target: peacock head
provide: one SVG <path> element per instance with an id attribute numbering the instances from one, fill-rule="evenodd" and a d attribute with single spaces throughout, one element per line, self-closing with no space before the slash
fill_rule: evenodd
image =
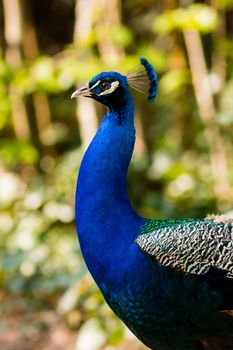
<path id="1" fill-rule="evenodd" d="M 91 79 L 87 84 L 87 85 L 77 90 L 73 93 L 71 97 L 77 97 L 81 96 L 93 98 L 94 99 L 110 108 L 114 108 L 121 105 L 124 101 L 127 94 L 128 86 L 127 77 L 116 72 L 102 72 Z"/>
<path id="2" fill-rule="evenodd" d="M 158 86 L 158 82 L 156 73 L 152 65 L 148 62 L 146 58 L 142 57 L 141 56 L 140 61 L 144 69 L 128 75 L 123 75 L 117 72 L 103 72 L 97 75 L 90 80 L 87 85 L 77 90 L 72 94 L 71 98 L 82 96 L 92 98 L 105 105 L 111 109 L 117 109 L 126 103 L 130 95 L 129 86 L 140 92 L 148 94 L 148 101 L 151 102 L 154 100 L 157 94 Z"/>

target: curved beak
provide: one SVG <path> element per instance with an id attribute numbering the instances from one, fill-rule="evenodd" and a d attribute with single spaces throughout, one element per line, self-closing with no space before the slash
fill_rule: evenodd
<path id="1" fill-rule="evenodd" d="M 71 98 L 75 98 L 80 96 L 89 97 L 91 96 L 90 90 L 88 86 L 87 85 L 83 87 L 74 91 L 71 96 Z"/>

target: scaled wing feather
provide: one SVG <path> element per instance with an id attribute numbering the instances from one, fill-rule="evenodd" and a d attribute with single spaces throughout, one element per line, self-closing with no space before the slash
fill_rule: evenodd
<path id="1" fill-rule="evenodd" d="M 203 274 L 209 271 L 212 267 L 226 271 L 226 277 L 233 278 L 233 223 L 229 221 L 225 222 L 220 222 L 216 220 L 205 219 L 201 220 L 178 220 L 177 222 L 168 220 L 147 220 L 141 234 L 137 237 L 136 242 L 139 245 L 140 249 L 162 264 L 174 268 L 180 269 L 186 273 L 197 274 Z"/>

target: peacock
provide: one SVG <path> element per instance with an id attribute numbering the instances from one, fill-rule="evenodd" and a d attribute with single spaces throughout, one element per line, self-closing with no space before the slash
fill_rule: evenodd
<path id="1" fill-rule="evenodd" d="M 91 79 L 87 85 L 73 92 L 72 97 L 82 96 L 94 99 L 106 106 L 108 110 L 84 156 L 79 171 L 76 193 L 76 225 L 82 254 L 89 270 L 109 306 L 142 343 L 152 350 L 233 350 L 233 218 L 222 215 L 214 215 L 201 219 L 190 218 L 184 219 L 146 219 L 135 212 L 130 203 L 127 193 L 127 173 L 135 142 L 134 111 L 134 103 L 130 88 L 141 89 L 141 82 L 147 80 L 148 84 L 147 97 L 150 103 L 156 98 L 158 87 L 158 79 L 153 67 L 145 57 L 140 57 L 141 71 L 126 75 L 114 71 L 102 72 Z"/>

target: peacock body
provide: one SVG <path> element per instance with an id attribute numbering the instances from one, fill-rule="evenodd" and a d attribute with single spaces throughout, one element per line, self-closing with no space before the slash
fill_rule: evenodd
<path id="1" fill-rule="evenodd" d="M 155 350 L 192 350 L 196 349 L 225 350 L 233 350 L 232 327 L 233 289 L 233 219 L 222 216 L 203 219 L 157 220 L 144 219 L 134 211 L 128 199 L 126 185 L 128 167 L 131 159 L 135 141 L 134 114 L 134 102 L 128 85 L 134 85 L 138 77 L 146 76 L 150 83 L 148 100 L 153 100 L 157 92 L 157 78 L 153 68 L 143 57 L 140 61 L 146 70 L 127 77 L 116 72 L 104 72 L 96 76 L 84 87 L 75 91 L 72 97 L 83 96 L 92 98 L 107 106 L 108 110 L 82 160 L 78 178 L 76 194 L 76 224 L 82 253 L 88 268 L 108 304 L 119 317 L 144 344 Z"/>

